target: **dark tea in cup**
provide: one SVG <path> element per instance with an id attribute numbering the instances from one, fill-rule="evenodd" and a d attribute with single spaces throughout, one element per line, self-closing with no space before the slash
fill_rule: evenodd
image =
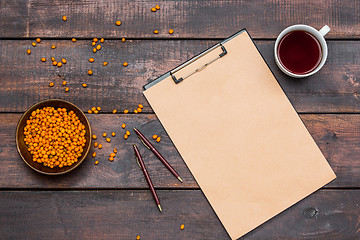
<path id="1" fill-rule="evenodd" d="M 277 51 L 279 61 L 284 68 L 290 72 L 295 74 L 302 75 L 310 73 L 316 69 L 319 65 L 322 59 L 322 48 L 320 43 L 317 38 L 310 33 L 306 31 L 300 30 L 296 30 L 288 33 L 281 38 L 278 44 Z"/>

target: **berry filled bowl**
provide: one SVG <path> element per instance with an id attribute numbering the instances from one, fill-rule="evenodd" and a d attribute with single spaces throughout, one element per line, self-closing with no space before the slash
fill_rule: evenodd
<path id="1" fill-rule="evenodd" d="M 67 101 L 56 99 L 51 99 L 37 103 L 29 108 L 19 120 L 16 131 L 16 139 L 17 149 L 21 157 L 29 167 L 40 173 L 50 175 L 57 175 L 67 173 L 74 169 L 82 163 L 88 154 L 91 146 L 91 129 L 90 124 L 84 113 L 75 105 Z"/>

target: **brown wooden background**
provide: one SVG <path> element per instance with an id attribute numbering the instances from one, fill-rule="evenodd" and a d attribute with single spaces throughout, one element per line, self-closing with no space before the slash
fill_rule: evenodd
<path id="1" fill-rule="evenodd" d="M 143 85 L 244 27 L 249 31 L 262 54 L 292 103 L 337 175 L 338 178 L 323 188 L 246 235 L 242 239 L 360 239 L 360 115 L 360 2 L 347 0 L 243 1 L 113 1 L 38 1 L 26 0 L 8 1 L 0 0 L 0 236 L 5 239 L 51 239 L 135 239 L 138 234 L 143 239 L 230 239 L 142 94 Z M 34 103 L 48 98 L 58 98 L 71 101 L 85 111 L 94 106 L 102 107 L 101 115 L 88 115 L 94 131 L 105 148 L 97 150 L 99 165 L 95 166 L 91 156 L 75 171 L 63 176 L 52 177 L 40 175 L 27 167 L 16 153 L 15 128 L 21 114 Z M 332 29 L 327 36 L 329 51 L 327 63 L 319 73 L 302 80 L 291 79 L 280 72 L 273 59 L 273 48 L 276 36 L 286 27 L 298 23 L 308 24 L 319 29 L 326 24 Z M 136 126 L 149 136 L 155 133 L 162 136 L 162 141 L 156 145 L 183 178 L 185 183 L 180 184 L 154 156 L 141 145 L 141 149 L 164 210 L 162 214 L 158 212 L 143 176 L 134 159 L 131 144 L 139 142 L 133 133 L 126 142 L 122 137 L 124 130 L 119 126 L 125 122 L 129 129 Z M 68 63 L 61 68 L 52 66 L 50 60 L 42 64 L 40 57 L 65 57 Z M 133 109 L 140 103 L 145 106 L 142 114 L 111 114 L 112 109 Z M 92 53 L 91 41 L 92 37 L 105 37 L 101 52 Z M 116 131 L 117 135 L 109 145 L 99 136 L 104 132 Z M 114 146 L 120 150 L 112 164 L 107 159 Z M 58 74 L 65 76 L 70 91 L 65 93 Z M 30 45 L 37 36 L 44 40 L 34 48 Z M 149 9 L 158 3 L 162 9 L 153 14 Z M 94 72 L 93 77 L 85 74 L 90 67 Z M 120 27 L 115 26 L 116 19 L 123 21 Z M 64 23 L 60 18 L 65 14 L 69 20 Z M 130 64 L 125 68 L 120 66 L 125 60 Z M 94 64 L 87 61 L 89 57 L 95 57 Z M 25 53 L 29 47 L 33 51 L 30 56 Z M 52 89 L 47 85 L 52 81 L 56 83 Z M 167 34 L 170 28 L 174 29 L 174 35 Z M 154 29 L 160 30 L 158 36 L 152 33 Z M 89 84 L 86 89 L 81 87 L 82 82 Z M 101 65 L 104 60 L 110 63 L 105 67 Z M 58 47 L 53 50 L 49 48 L 53 43 Z M 76 37 L 78 42 L 71 42 L 71 37 Z M 185 224 L 185 230 L 180 230 L 180 224 Z M 247 219 L 238 219 L 240 224 Z"/>

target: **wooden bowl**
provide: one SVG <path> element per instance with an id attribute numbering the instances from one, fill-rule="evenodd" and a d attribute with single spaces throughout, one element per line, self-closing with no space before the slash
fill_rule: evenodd
<path id="1" fill-rule="evenodd" d="M 26 111 L 20 119 L 17 126 L 16 133 L 16 139 L 17 149 L 21 157 L 28 166 L 38 172 L 43 174 L 52 175 L 58 175 L 66 173 L 71 171 L 80 165 L 88 155 L 91 145 L 91 129 L 90 124 L 87 118 L 83 112 L 75 105 L 69 102 L 63 100 L 57 99 L 50 99 L 35 104 L 28 109 Z M 29 118 L 32 112 L 37 109 L 42 109 L 43 107 L 66 108 L 69 112 L 69 110 L 73 110 L 78 117 L 82 124 L 84 124 L 86 132 L 85 136 L 86 142 L 82 155 L 78 158 L 78 162 L 77 162 L 70 166 L 65 166 L 61 168 L 57 167 L 52 168 L 44 166 L 41 164 L 33 161 L 31 153 L 28 151 L 28 147 L 24 141 L 24 127 L 26 126 L 26 122 Z"/>

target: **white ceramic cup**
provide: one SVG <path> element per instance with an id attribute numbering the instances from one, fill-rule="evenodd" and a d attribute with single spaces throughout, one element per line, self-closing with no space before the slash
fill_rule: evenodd
<path id="1" fill-rule="evenodd" d="M 276 62 L 279 68 L 286 74 L 292 77 L 299 78 L 307 77 L 314 74 L 320 70 L 322 68 L 326 61 L 328 53 L 327 45 L 325 40 L 324 37 L 330 30 L 330 28 L 326 25 L 322 28 L 319 31 L 312 27 L 307 25 L 303 25 L 299 24 L 300 25 L 293 25 L 283 30 L 279 35 L 276 40 L 274 49 L 275 59 Z M 289 71 L 283 67 L 279 60 L 278 53 L 278 45 L 280 41 L 287 33 L 291 32 L 293 31 L 305 31 L 309 33 L 315 37 L 319 42 L 321 46 L 322 50 L 322 58 L 319 65 L 311 72 L 306 74 L 295 74 Z"/>

